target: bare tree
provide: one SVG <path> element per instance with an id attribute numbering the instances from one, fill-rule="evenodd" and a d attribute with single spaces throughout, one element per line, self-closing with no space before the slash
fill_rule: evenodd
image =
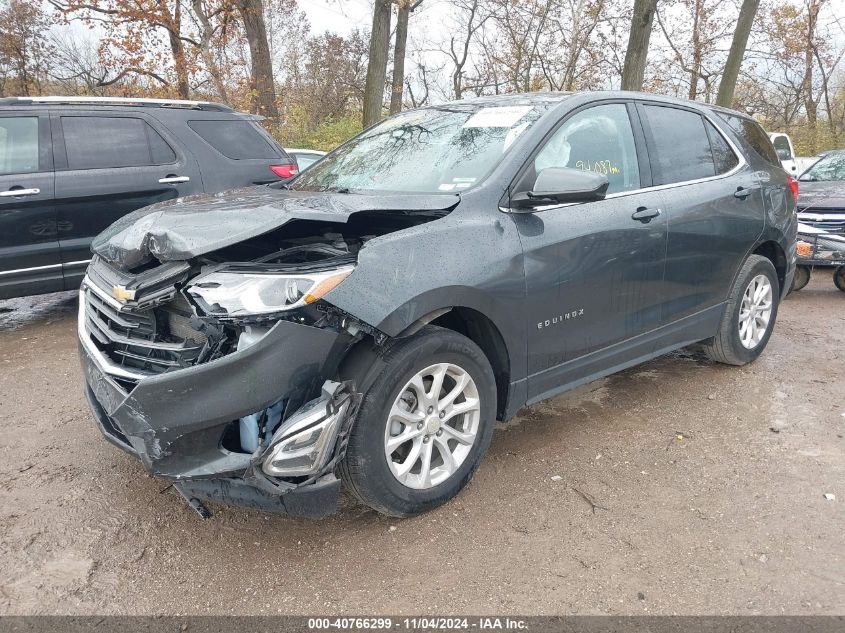
<path id="1" fill-rule="evenodd" d="M 635 0 L 630 32 L 622 75 L 621 86 L 622 90 L 642 90 L 648 51 L 654 16 L 656 10 L 657 0 Z"/>
<path id="2" fill-rule="evenodd" d="M 368 66 L 365 84 L 362 125 L 366 128 L 380 120 L 382 112 L 390 38 L 391 0 L 375 0 L 372 28 L 370 38 Z"/>
<path id="3" fill-rule="evenodd" d="M 462 25 L 463 29 L 458 37 L 454 34 L 457 29 L 452 30 L 449 41 L 448 49 L 444 51 L 452 62 L 453 68 L 451 75 L 453 99 L 461 99 L 464 91 L 465 70 L 470 54 L 470 50 L 478 32 L 489 18 L 489 13 L 483 12 L 480 4 L 481 0 L 457 0 L 453 5 L 458 11 L 455 22 L 455 27 Z"/>
<path id="4" fill-rule="evenodd" d="M 219 30 L 225 28 L 227 20 L 221 20 L 213 25 L 212 20 L 225 14 L 229 9 L 229 5 L 225 3 L 210 8 L 205 0 L 191 0 L 192 12 L 198 24 L 198 36 L 194 43 L 199 50 L 201 58 L 211 78 L 218 97 L 223 103 L 229 103 L 228 92 L 221 68 L 214 55 L 213 44 L 215 36 Z"/>

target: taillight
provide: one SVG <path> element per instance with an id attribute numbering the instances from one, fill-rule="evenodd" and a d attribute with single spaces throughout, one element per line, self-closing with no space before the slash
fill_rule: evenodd
<path id="1" fill-rule="evenodd" d="M 799 184 L 797 180 L 792 176 L 788 176 L 788 184 L 791 191 L 795 200 L 797 201 L 799 193 Z"/>
<path id="2" fill-rule="evenodd" d="M 297 175 L 299 171 L 297 166 L 293 164 L 284 164 L 282 165 L 271 165 L 270 170 L 277 176 L 283 179 L 288 179 L 292 178 Z"/>

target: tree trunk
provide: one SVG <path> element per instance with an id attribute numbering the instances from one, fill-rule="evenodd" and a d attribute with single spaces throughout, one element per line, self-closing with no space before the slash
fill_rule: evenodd
<path id="1" fill-rule="evenodd" d="M 177 88 L 179 99 L 189 99 L 189 78 L 183 42 L 180 38 L 181 26 L 181 3 L 177 1 L 173 14 L 169 14 L 167 5 L 161 5 L 163 17 L 167 22 L 166 26 L 171 53 L 174 61 L 174 66 L 177 77 Z"/>
<path id="2" fill-rule="evenodd" d="M 816 130 L 818 105 L 815 100 L 813 92 L 814 43 L 816 26 L 820 5 L 819 0 L 811 0 L 808 4 L 808 11 L 805 58 L 805 73 L 803 78 L 802 87 L 805 108 L 810 135 L 809 150 L 813 155 L 816 151 Z"/>
<path id="3" fill-rule="evenodd" d="M 701 75 L 702 55 L 701 37 L 700 30 L 701 0 L 696 0 L 694 4 L 692 43 L 693 51 L 692 68 L 690 72 L 690 86 L 688 96 L 688 100 L 695 100 L 697 96 L 698 86 L 698 82 Z"/>
<path id="4" fill-rule="evenodd" d="M 273 78 L 272 63 L 267 36 L 262 0 L 235 0 L 241 15 L 250 51 L 251 65 L 251 86 L 253 111 L 272 119 L 277 119 L 279 115 L 276 103 L 275 87 Z"/>
<path id="5" fill-rule="evenodd" d="M 393 66 L 390 107 L 390 114 L 394 114 L 400 112 L 402 108 L 402 102 L 404 82 L 404 69 L 410 8 L 410 0 L 400 0 L 396 29 Z"/>
<path id="6" fill-rule="evenodd" d="M 363 103 L 363 127 L 366 128 L 380 120 L 382 111 L 390 38 L 391 0 L 375 0 L 367 70 Z"/>
<path id="7" fill-rule="evenodd" d="M 643 83 L 648 50 L 653 20 L 656 9 L 657 0 L 635 0 L 628 43 L 622 75 L 621 88 L 625 90 L 641 90 Z"/>
<path id="8" fill-rule="evenodd" d="M 716 101 L 717 106 L 732 107 L 734 94 L 740 68 L 746 49 L 751 30 L 759 4 L 759 0 L 743 0 L 729 53 L 720 83 Z"/>

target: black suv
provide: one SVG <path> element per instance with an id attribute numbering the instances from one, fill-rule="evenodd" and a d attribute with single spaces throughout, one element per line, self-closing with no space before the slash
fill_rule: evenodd
<path id="1" fill-rule="evenodd" d="M 286 179 L 297 173 L 295 163 L 256 122 L 260 118 L 235 112 L 226 106 L 206 102 L 76 97 L 0 98 L 0 299 L 78 288 L 90 258 L 90 243 L 93 237 L 126 213 L 159 201 L 197 193 L 211 192 Z"/>
<path id="2" fill-rule="evenodd" d="M 770 142 L 756 121 L 735 112 L 633 92 L 493 96 L 407 111 L 368 129 L 289 182 L 242 194 L 162 203 L 126 216 L 97 238 L 80 299 L 79 334 L 88 400 L 106 439 L 138 457 L 150 472 L 167 478 L 201 512 L 205 498 L 296 514 L 321 515 L 334 510 L 341 481 L 363 502 L 391 516 L 412 515 L 447 501 L 468 482 L 490 442 L 495 420 L 509 420 L 519 409 L 581 384 L 699 341 L 716 361 L 740 366 L 754 360 L 767 345 L 779 304 L 793 280 L 796 242 L 795 184 L 779 165 Z"/>

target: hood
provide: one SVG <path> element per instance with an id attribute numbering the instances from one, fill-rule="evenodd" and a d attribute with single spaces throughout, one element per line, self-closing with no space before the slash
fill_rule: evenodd
<path id="1" fill-rule="evenodd" d="M 816 211 L 822 212 L 830 210 L 835 210 L 841 212 L 845 209 L 845 181 L 803 181 L 799 182 L 799 191 L 798 206 L 799 210 L 811 212 Z"/>
<path id="2" fill-rule="evenodd" d="M 249 187 L 215 194 L 185 197 L 154 204 L 124 216 L 95 238 L 92 244 L 92 252 L 126 269 L 137 267 L 154 258 L 162 262 L 187 260 L 260 235 L 276 229 L 293 220 L 306 220 L 345 223 L 351 215 L 362 212 L 446 214 L 461 200 L 457 194 L 370 194 L 292 191 L 262 187 Z"/>

